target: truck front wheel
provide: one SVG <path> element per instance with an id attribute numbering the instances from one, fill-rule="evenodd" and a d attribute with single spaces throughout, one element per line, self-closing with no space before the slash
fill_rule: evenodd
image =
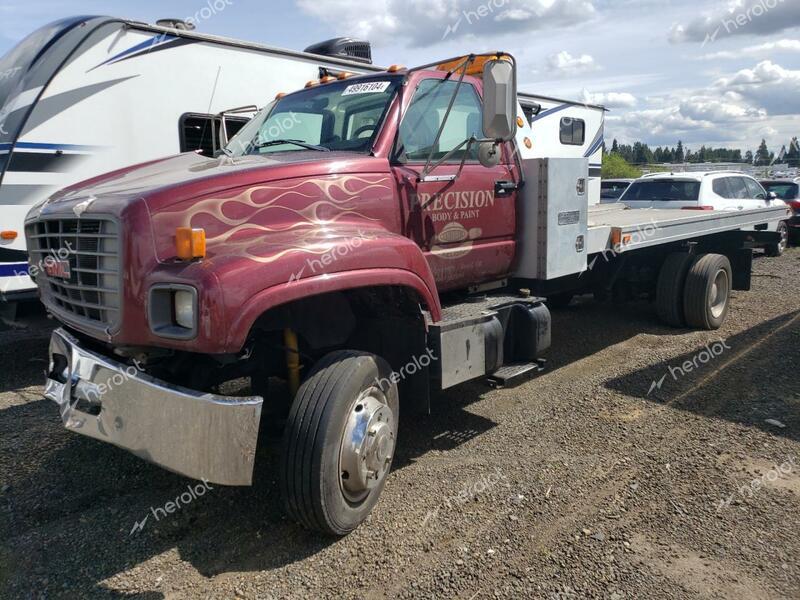
<path id="1" fill-rule="evenodd" d="M 718 329 L 724 322 L 729 309 L 732 283 L 732 272 L 730 262 L 726 256 L 714 254 L 705 254 L 697 257 L 692 264 L 687 275 L 684 290 L 684 310 L 687 324 L 691 327 L 713 330 Z"/>
<path id="2" fill-rule="evenodd" d="M 395 448 L 399 413 L 399 395 L 389 364 L 377 355 L 349 350 L 330 353 L 319 362 L 299 389 L 291 410 L 284 435 L 282 464 L 280 481 L 285 507 L 290 516 L 308 528 L 332 535 L 345 535 L 360 525 L 367 517 L 379 498 L 390 470 Z"/>

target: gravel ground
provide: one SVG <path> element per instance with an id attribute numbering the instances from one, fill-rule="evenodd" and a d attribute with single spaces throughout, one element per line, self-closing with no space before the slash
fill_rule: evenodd
<path id="1" fill-rule="evenodd" d="M 480 384 L 463 386 L 442 395 L 431 418 L 402 424 L 395 468 L 371 520 L 347 538 L 331 541 L 306 532 L 282 516 L 275 477 L 277 442 L 261 444 L 256 485 L 250 489 L 202 488 L 173 514 L 152 514 L 197 484 L 148 464 L 120 450 L 62 430 L 55 406 L 40 397 L 49 323 L 34 312 L 21 316 L 28 329 L 0 331 L 0 597 L 207 598 L 382 598 L 386 597 L 527 598 L 800 598 L 800 384 L 800 248 L 778 259 L 757 258 L 752 292 L 737 292 L 726 326 L 718 332 L 675 331 L 659 325 L 652 308 L 644 303 L 615 308 L 586 301 L 554 313 L 554 341 L 546 373 L 517 388 L 493 391 Z M 140 531 L 133 527 L 150 514 Z"/>

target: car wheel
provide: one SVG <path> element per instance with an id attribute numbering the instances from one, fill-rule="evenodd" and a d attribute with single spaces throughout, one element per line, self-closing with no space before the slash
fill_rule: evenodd
<path id="1" fill-rule="evenodd" d="M 732 285 L 732 272 L 730 262 L 726 256 L 714 254 L 705 254 L 697 257 L 692 263 L 687 274 L 684 289 L 684 313 L 687 325 L 691 327 L 712 330 L 718 329 L 724 322 L 729 310 Z"/>
<path id="2" fill-rule="evenodd" d="M 776 231 L 780 234 L 780 241 L 776 244 L 769 245 L 765 249 L 767 256 L 773 257 L 777 257 L 782 255 L 788 247 L 789 237 L 788 225 L 784 222 L 780 222 Z"/>
<path id="3" fill-rule="evenodd" d="M 398 390 L 388 363 L 376 355 L 350 350 L 343 350 L 329 354 L 318 363 L 298 391 L 285 429 L 280 481 L 284 505 L 289 515 L 309 529 L 336 536 L 346 535 L 363 522 L 376 504 L 386 482 L 394 454 L 399 412 Z"/>

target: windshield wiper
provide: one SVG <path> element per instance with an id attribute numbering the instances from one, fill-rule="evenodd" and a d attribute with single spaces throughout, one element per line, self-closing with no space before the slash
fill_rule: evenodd
<path id="1" fill-rule="evenodd" d="M 300 140 L 292 139 L 279 139 L 260 143 L 255 145 L 253 149 L 257 149 L 286 144 L 293 144 L 306 149 L 315 150 L 325 152 L 330 152 L 329 148 L 304 142 Z"/>

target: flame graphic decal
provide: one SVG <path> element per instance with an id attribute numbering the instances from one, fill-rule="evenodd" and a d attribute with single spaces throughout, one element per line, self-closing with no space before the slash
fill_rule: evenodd
<path id="1" fill-rule="evenodd" d="M 382 221 L 375 213 L 376 199 L 385 199 L 377 204 L 390 208 L 392 192 L 389 178 L 383 175 L 365 176 L 333 175 L 255 186 L 242 191 L 231 197 L 217 197 L 200 200 L 189 207 L 182 203 L 154 216 L 158 228 L 168 227 L 173 223 L 205 228 L 210 255 L 217 246 L 225 256 L 240 256 L 259 263 L 270 263 L 296 251 L 319 256 L 329 251 L 345 237 L 364 237 L 361 228 Z"/>

